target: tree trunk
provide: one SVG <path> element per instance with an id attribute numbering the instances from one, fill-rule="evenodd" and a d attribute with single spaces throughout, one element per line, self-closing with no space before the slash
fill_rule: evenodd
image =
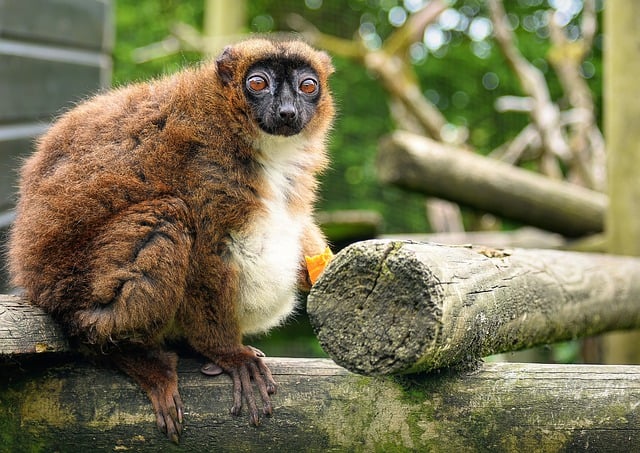
<path id="1" fill-rule="evenodd" d="M 634 445 L 640 445 L 640 423 L 635 413 L 640 400 L 640 371 L 637 367 L 536 365 L 530 364 L 487 364 L 475 373 L 452 374 L 444 373 L 404 380 L 354 375 L 324 359 L 266 359 L 281 387 L 273 397 L 274 415 L 265 419 L 258 429 L 249 425 L 246 414 L 236 417 L 230 416 L 231 382 L 227 377 L 210 378 L 199 373 L 200 363 L 192 359 L 182 359 L 179 366 L 179 387 L 186 406 L 185 423 L 180 446 L 173 445 L 157 430 L 150 403 L 144 393 L 126 377 L 114 370 L 99 368 L 70 357 L 44 368 L 42 355 L 35 359 L 22 358 L 19 365 L 1 367 L 0 401 L 3 451 L 133 451 L 137 452 L 176 451 L 363 451 L 430 451 L 453 452 L 500 451 L 627 451 Z"/>
<path id="2" fill-rule="evenodd" d="M 355 372 L 375 375 L 424 371 L 453 366 L 466 366 L 482 357 L 619 329 L 640 327 L 640 259 L 597 254 L 555 251 L 514 249 L 509 251 L 393 241 L 367 241 L 350 246 L 337 255 L 313 287 L 308 299 L 307 310 L 321 344 L 337 363 Z"/>
<path id="3" fill-rule="evenodd" d="M 246 0 L 236 0 L 232 1 L 216 0 L 205 0 L 204 20 L 203 29 L 203 37 L 208 41 L 203 50 L 209 57 L 216 56 L 220 53 L 224 45 L 228 45 L 232 41 L 238 39 L 245 30 L 247 26 L 247 4 Z"/>
<path id="4" fill-rule="evenodd" d="M 640 4 L 636 2 L 614 1 L 607 2 L 604 17 L 608 43 L 604 56 L 605 77 L 604 81 L 605 121 L 605 134 L 607 146 L 608 190 L 611 202 L 606 216 L 606 229 L 609 253 L 640 256 L 640 161 L 640 129 L 636 126 L 640 115 L 640 87 L 637 82 L 640 68 Z M 604 339 L 603 349 L 604 361 L 608 363 L 640 363 L 640 331 L 622 334 L 616 333 Z"/>
<path id="5" fill-rule="evenodd" d="M 535 173 L 436 142 L 427 138 L 405 132 L 396 132 L 381 142 L 377 163 L 379 177 L 384 182 L 455 202 L 527 224 L 574 237 L 602 231 L 607 200 L 606 195 L 565 182 L 553 180 Z"/>

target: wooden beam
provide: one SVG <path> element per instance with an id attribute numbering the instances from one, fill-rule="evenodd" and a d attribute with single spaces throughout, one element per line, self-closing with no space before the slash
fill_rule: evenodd
<path id="1" fill-rule="evenodd" d="M 636 415 L 640 402 L 640 367 L 612 366 L 509 364 L 486 364 L 476 372 L 423 375 L 405 379 L 357 376 L 324 359 L 266 359 L 281 387 L 273 398 L 275 413 L 257 428 L 250 426 L 245 416 L 233 417 L 228 413 L 231 402 L 231 381 L 224 376 L 213 378 L 202 375 L 197 360 L 182 359 L 179 366 L 180 390 L 186 405 L 185 424 L 180 446 L 173 445 L 157 431 L 150 404 L 142 391 L 123 375 L 114 370 L 95 367 L 72 356 L 44 366 L 43 355 L 1 367 L 0 414 L 3 448 L 7 451 L 265 451 L 523 451 L 628 451 L 631 445 L 640 445 L 640 421 Z"/>
<path id="2" fill-rule="evenodd" d="M 499 250 L 479 247 L 453 246 L 395 241 L 364 241 L 344 249 L 330 263 L 312 289 L 307 301 L 307 311 L 323 348 L 340 365 L 359 373 L 376 375 L 424 371 L 453 366 L 468 366 L 482 357 L 619 329 L 640 327 L 640 259 L 608 255 L 546 250 Z"/>
<path id="3" fill-rule="evenodd" d="M 604 22 L 607 39 L 607 50 L 603 54 L 604 76 L 604 121 L 607 150 L 607 170 L 608 192 L 611 201 L 606 217 L 606 231 L 608 250 L 611 253 L 640 256 L 640 217 L 637 213 L 640 209 L 640 131 L 634 120 L 640 113 L 640 87 L 637 82 L 640 65 L 640 49 L 638 45 L 640 20 L 640 3 L 632 2 L 610 1 L 604 11 Z M 640 332 L 609 334 L 603 341 L 602 349 L 605 363 L 640 364 Z"/>
<path id="4" fill-rule="evenodd" d="M 441 143 L 412 133 L 398 131 L 385 138 L 380 145 L 377 166 L 379 178 L 384 182 L 465 205 L 533 226 L 574 237 L 602 231 L 605 212 L 608 203 L 607 196 L 566 182 L 553 180 L 547 177 Z"/>
<path id="5" fill-rule="evenodd" d="M 0 357 L 47 352 L 66 352 L 70 350 L 68 342 L 59 326 L 51 319 L 49 315 L 39 308 L 28 304 L 19 297 L 8 295 L 0 295 Z"/>

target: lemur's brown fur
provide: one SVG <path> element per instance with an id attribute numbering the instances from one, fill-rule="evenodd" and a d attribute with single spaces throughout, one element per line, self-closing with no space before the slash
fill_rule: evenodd
<path id="1" fill-rule="evenodd" d="M 286 198 L 286 214 L 303 223 L 298 272 L 300 286 L 309 288 L 302 256 L 320 254 L 327 244 L 311 217 L 317 184 L 315 175 L 327 165 L 324 142 L 334 114 L 327 79 L 333 70 L 328 56 L 300 42 L 253 39 L 229 47 L 218 60 L 159 80 L 117 89 L 91 99 L 62 116 L 41 139 L 36 153 L 27 160 L 22 170 L 16 220 L 10 237 L 9 258 L 14 284 L 24 289 L 29 300 L 52 314 L 70 334 L 87 343 L 112 350 L 115 362 L 141 385 L 153 402 L 159 426 L 175 441 L 181 431 L 183 407 L 177 389 L 176 356 L 161 349 L 165 336 L 177 334 L 234 379 L 234 413 L 240 412 L 240 394 L 245 396 L 253 422 L 259 421 L 250 381 L 253 377 L 265 403 L 265 413 L 272 411 L 268 394 L 275 392 L 275 384 L 258 351 L 242 344 L 243 330 L 259 330 L 260 326 L 244 329 L 238 307 L 244 269 L 232 251 L 243 248 L 243 237 L 259 238 L 270 206 L 278 196 Z M 246 70 L 256 61 L 273 58 L 295 58 L 306 62 L 318 73 L 321 91 L 315 116 L 296 138 L 268 136 L 256 126 L 242 91 Z M 284 194 L 276 194 L 263 168 L 282 145 L 305 155 L 283 169 Z"/>

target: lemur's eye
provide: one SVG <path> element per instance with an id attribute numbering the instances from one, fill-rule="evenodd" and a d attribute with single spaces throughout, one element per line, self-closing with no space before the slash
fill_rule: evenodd
<path id="1" fill-rule="evenodd" d="M 313 79 L 309 78 L 302 81 L 299 87 L 300 91 L 306 94 L 314 94 L 318 89 L 318 82 Z"/>
<path id="2" fill-rule="evenodd" d="M 251 90 L 255 92 L 259 92 L 264 90 L 269 86 L 267 81 L 263 76 L 255 75 L 248 78 L 247 83 L 247 87 Z"/>

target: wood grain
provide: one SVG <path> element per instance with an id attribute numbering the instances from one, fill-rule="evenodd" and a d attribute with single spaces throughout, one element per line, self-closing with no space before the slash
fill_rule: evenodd
<path id="1" fill-rule="evenodd" d="M 47 352 L 61 352 L 69 350 L 69 345 L 60 328 L 46 313 L 37 307 L 28 304 L 16 296 L 0 295 L 0 356 L 27 354 Z"/>

